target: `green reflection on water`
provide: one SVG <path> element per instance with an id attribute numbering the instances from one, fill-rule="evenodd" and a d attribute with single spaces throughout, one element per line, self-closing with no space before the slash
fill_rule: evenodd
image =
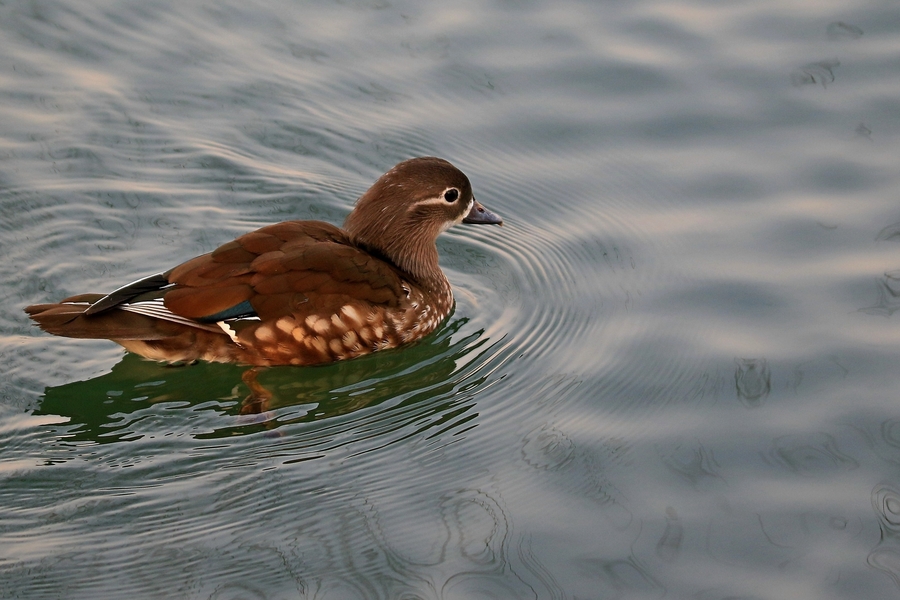
<path id="1" fill-rule="evenodd" d="M 397 407 L 409 406 L 431 398 L 445 398 L 452 405 L 454 394 L 479 384 L 487 375 L 477 375 L 480 357 L 491 347 L 479 331 L 453 339 L 468 319 L 459 319 L 449 323 L 419 343 L 401 349 L 378 352 L 361 358 L 318 367 L 278 367 L 266 369 L 248 369 L 242 366 L 203 363 L 187 366 L 165 366 L 128 354 L 106 374 L 92 379 L 47 388 L 35 414 L 67 416 L 66 436 L 69 440 L 107 443 L 139 439 L 143 435 L 137 423 L 140 414 L 156 405 L 160 411 L 169 410 L 206 413 L 205 426 L 191 431 L 195 438 L 219 438 L 274 430 L 288 423 L 308 423 L 345 415 L 390 401 Z M 439 418 L 426 421 L 429 429 L 450 421 L 459 426 L 459 415 L 444 403 L 431 409 Z"/>

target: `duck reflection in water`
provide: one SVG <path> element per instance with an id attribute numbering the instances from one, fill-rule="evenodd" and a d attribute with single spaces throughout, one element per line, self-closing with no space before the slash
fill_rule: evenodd
<path id="1" fill-rule="evenodd" d="M 199 438 L 217 438 L 276 429 L 284 424 L 313 422 L 343 415 L 391 401 L 393 410 L 421 403 L 429 404 L 428 427 L 438 426 L 449 418 L 440 414 L 458 411 L 462 401 L 457 391 L 478 384 L 485 376 L 480 367 L 492 354 L 493 344 L 478 331 L 460 336 L 468 319 L 452 319 L 434 334 L 402 350 L 379 352 L 354 360 L 301 369 L 283 368 L 248 369 L 234 365 L 201 363 L 185 368 L 162 365 L 128 354 L 110 372 L 94 379 L 47 388 L 36 414 L 68 416 L 66 439 L 105 443 L 130 440 L 142 436 L 139 423 L 143 411 L 153 405 L 165 405 L 166 409 L 204 416 L 199 428 L 194 417 L 191 434 Z M 244 384 L 249 388 L 249 395 L 241 391 Z"/>

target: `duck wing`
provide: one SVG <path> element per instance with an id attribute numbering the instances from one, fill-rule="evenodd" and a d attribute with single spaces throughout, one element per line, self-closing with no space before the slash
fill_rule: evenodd
<path id="1" fill-rule="evenodd" d="M 206 324 L 242 318 L 275 319 L 286 315 L 335 314 L 350 301 L 389 308 L 396 307 L 405 292 L 399 271 L 388 263 L 352 245 L 344 232 L 331 224 L 315 221 L 292 221 L 267 226 L 226 243 L 210 253 L 196 257 L 164 273 L 152 275 L 122 287 L 91 304 L 83 315 L 88 316 L 118 308 L 166 319 L 166 311 L 179 321 Z"/>

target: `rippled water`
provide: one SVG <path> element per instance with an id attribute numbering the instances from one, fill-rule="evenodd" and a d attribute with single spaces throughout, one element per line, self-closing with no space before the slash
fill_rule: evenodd
<path id="1" fill-rule="evenodd" d="M 414 3 L 403 0 L 208 3 L 16 0 L 0 4 L 0 318 L 2 322 L 0 411 L 0 598 L 111 598 L 885 598 L 900 594 L 900 255 L 900 5 L 873 2 L 675 1 Z M 439 241 L 443 265 L 456 290 L 457 310 L 438 332 L 414 347 L 324 367 L 267 369 L 258 380 L 273 396 L 267 411 L 255 410 L 239 366 L 165 367 L 125 354 L 111 342 L 55 339 L 31 327 L 21 308 L 86 291 L 102 292 L 178 263 L 265 223 L 310 217 L 340 223 L 361 191 L 397 161 L 416 155 L 444 156 L 468 173 L 480 201 L 505 217 L 504 228 L 454 228 Z"/>

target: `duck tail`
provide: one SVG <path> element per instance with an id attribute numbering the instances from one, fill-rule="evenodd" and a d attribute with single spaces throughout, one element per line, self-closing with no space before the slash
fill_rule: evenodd
<path id="1" fill-rule="evenodd" d="M 159 320 L 142 315 L 121 310 L 111 310 L 92 315 L 84 314 L 90 307 L 105 296 L 101 294 L 84 294 L 68 298 L 58 303 L 30 305 L 25 308 L 25 312 L 46 332 L 63 337 L 87 339 L 140 340 L 151 340 L 166 337 L 172 333 L 161 328 Z"/>

